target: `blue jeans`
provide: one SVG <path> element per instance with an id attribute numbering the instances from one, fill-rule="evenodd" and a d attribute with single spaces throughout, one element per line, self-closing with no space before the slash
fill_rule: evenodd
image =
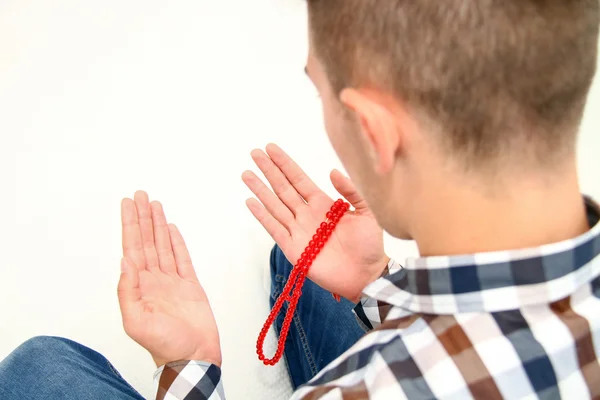
<path id="1" fill-rule="evenodd" d="M 106 358 L 93 350 L 67 339 L 52 337 L 36 337 L 25 342 L 0 363 L 0 399 L 6 400 L 19 399 L 60 399 L 73 400 L 78 399 L 87 400 L 96 399 L 143 400 L 144 398 L 125 381 Z"/>
<path id="2" fill-rule="evenodd" d="M 311 281 L 307 279 L 302 292 L 285 345 L 284 355 L 287 362 L 288 370 L 294 389 L 307 382 L 332 361 L 336 359 L 358 341 L 365 333 L 358 323 L 352 311 L 354 304 L 344 299 L 339 303 L 332 297 L 331 293 L 321 288 Z M 271 290 L 270 301 L 272 307 L 283 288 L 293 267 L 288 261 L 282 251 L 277 246 L 272 250 L 270 263 L 271 267 Z M 276 320 L 275 327 L 279 335 L 287 308 L 287 302 Z"/>
<path id="3" fill-rule="evenodd" d="M 88 400 L 94 399 L 137 400 L 144 398 L 127 383 L 105 357 L 93 350 L 67 339 L 52 337 L 36 337 L 25 342 L 0 363 L 0 400 L 20 399 L 37 400 L 45 399 Z M 294 389 L 307 382 L 323 368 L 349 348 L 364 334 L 351 311 L 353 304 L 345 300 L 338 304 L 328 292 L 307 280 L 289 332 L 284 354 Z M 271 254 L 271 274 L 272 280 L 270 300 L 272 305 L 284 286 L 292 267 L 279 248 L 275 247 Z M 275 325 L 276 331 L 280 332 L 287 305 L 277 319 Z"/>

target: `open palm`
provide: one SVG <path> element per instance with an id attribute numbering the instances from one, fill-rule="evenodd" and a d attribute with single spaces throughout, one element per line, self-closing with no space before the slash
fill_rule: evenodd
<path id="1" fill-rule="evenodd" d="M 160 202 L 150 204 L 146 193 L 138 192 L 134 195 L 135 200 L 124 199 L 122 203 L 123 248 L 122 273 L 118 288 L 119 298 L 125 331 L 133 339 L 149 351 L 159 366 L 173 361 L 186 360 L 206 361 L 220 366 L 221 360 L 218 330 L 206 295 L 196 276 L 189 253 L 182 236 L 174 225 L 168 225 Z"/>
<path id="2" fill-rule="evenodd" d="M 273 192 L 251 171 L 244 172 L 242 179 L 260 201 L 249 199 L 247 205 L 252 213 L 274 239 L 289 260 L 294 263 L 298 260 L 334 201 L 315 185 L 312 181 L 292 159 L 276 145 L 271 144 L 267 146 L 267 154 L 260 150 L 253 150 L 252 157 L 271 185 Z M 328 242 L 309 270 L 308 277 L 323 288 L 353 301 L 357 300 L 365 286 L 380 276 L 388 261 L 383 248 L 383 232 L 363 199 L 358 193 L 352 182 L 335 169 L 331 174 L 331 181 L 338 192 L 356 209 L 347 213 L 340 221 Z"/>

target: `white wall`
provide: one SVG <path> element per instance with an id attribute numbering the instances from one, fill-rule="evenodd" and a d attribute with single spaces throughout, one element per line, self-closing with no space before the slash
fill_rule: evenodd
<path id="1" fill-rule="evenodd" d="M 245 209 L 244 200 L 249 194 L 238 177 L 244 169 L 251 167 L 250 149 L 274 141 L 286 148 L 319 184 L 331 191 L 327 171 L 340 166 L 323 132 L 319 101 L 302 71 L 306 54 L 305 2 L 297 0 L 231 0 L 224 2 L 135 0 L 129 1 L 105 0 L 101 2 L 8 0 L 0 1 L 0 316 L 0 359 L 26 338 L 40 334 L 65 335 L 103 352 L 143 394 L 150 397 L 153 368 L 149 357 L 122 332 L 115 292 L 120 253 L 119 201 L 140 187 L 164 202 L 168 217 L 180 226 L 189 244 L 199 276 L 211 298 L 222 335 L 225 382 L 229 399 L 286 397 L 286 385 L 273 385 L 284 371 L 264 368 L 255 360 L 254 342 L 269 309 L 262 276 L 271 241 Z M 600 92 L 598 81 L 591 97 L 580 146 L 582 184 L 585 191 L 600 198 L 599 162 Z M 413 245 L 388 241 L 391 253 L 399 258 L 415 254 Z"/>

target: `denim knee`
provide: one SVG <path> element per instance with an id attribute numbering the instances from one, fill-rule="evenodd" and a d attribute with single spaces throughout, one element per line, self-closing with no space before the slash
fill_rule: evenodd
<path id="1" fill-rule="evenodd" d="M 90 398 L 125 399 L 144 399 L 118 373 L 105 357 L 95 351 L 73 341 L 59 337 L 39 336 L 26 341 L 11 353 L 4 361 L 0 362 L 0 398 L 47 399 L 86 399 Z"/>
<path id="2" fill-rule="evenodd" d="M 55 363 L 60 356 L 65 353 L 68 345 L 65 339 L 47 336 L 38 336 L 28 340 L 15 349 L 0 365 L 0 369 L 11 365 L 18 365 L 32 369 L 42 369 Z"/>
<path id="3" fill-rule="evenodd" d="M 53 352 L 51 351 L 62 352 L 67 344 L 67 340 L 62 338 L 49 336 L 38 336 L 30 339 L 26 341 L 17 348 L 14 352 L 20 355 L 37 354 L 41 352 Z"/>
<path id="4" fill-rule="evenodd" d="M 74 343 L 67 339 L 53 336 L 36 336 L 26 341 L 18 347 L 17 347 L 13 353 L 17 356 L 24 356 L 44 354 L 51 353 L 63 354 L 66 349 L 70 347 L 70 343 Z"/>

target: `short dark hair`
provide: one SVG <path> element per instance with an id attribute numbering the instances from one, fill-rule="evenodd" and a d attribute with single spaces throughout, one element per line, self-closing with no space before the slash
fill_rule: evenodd
<path id="1" fill-rule="evenodd" d="M 474 162 L 497 158 L 516 143 L 534 144 L 537 159 L 547 159 L 552 155 L 573 148 L 589 90 L 596 70 L 600 13 L 598 0 L 308 0 L 312 43 L 317 58 L 324 64 L 327 75 L 334 89 L 338 92 L 347 87 L 371 86 L 389 91 L 437 126 L 452 150 Z"/>

